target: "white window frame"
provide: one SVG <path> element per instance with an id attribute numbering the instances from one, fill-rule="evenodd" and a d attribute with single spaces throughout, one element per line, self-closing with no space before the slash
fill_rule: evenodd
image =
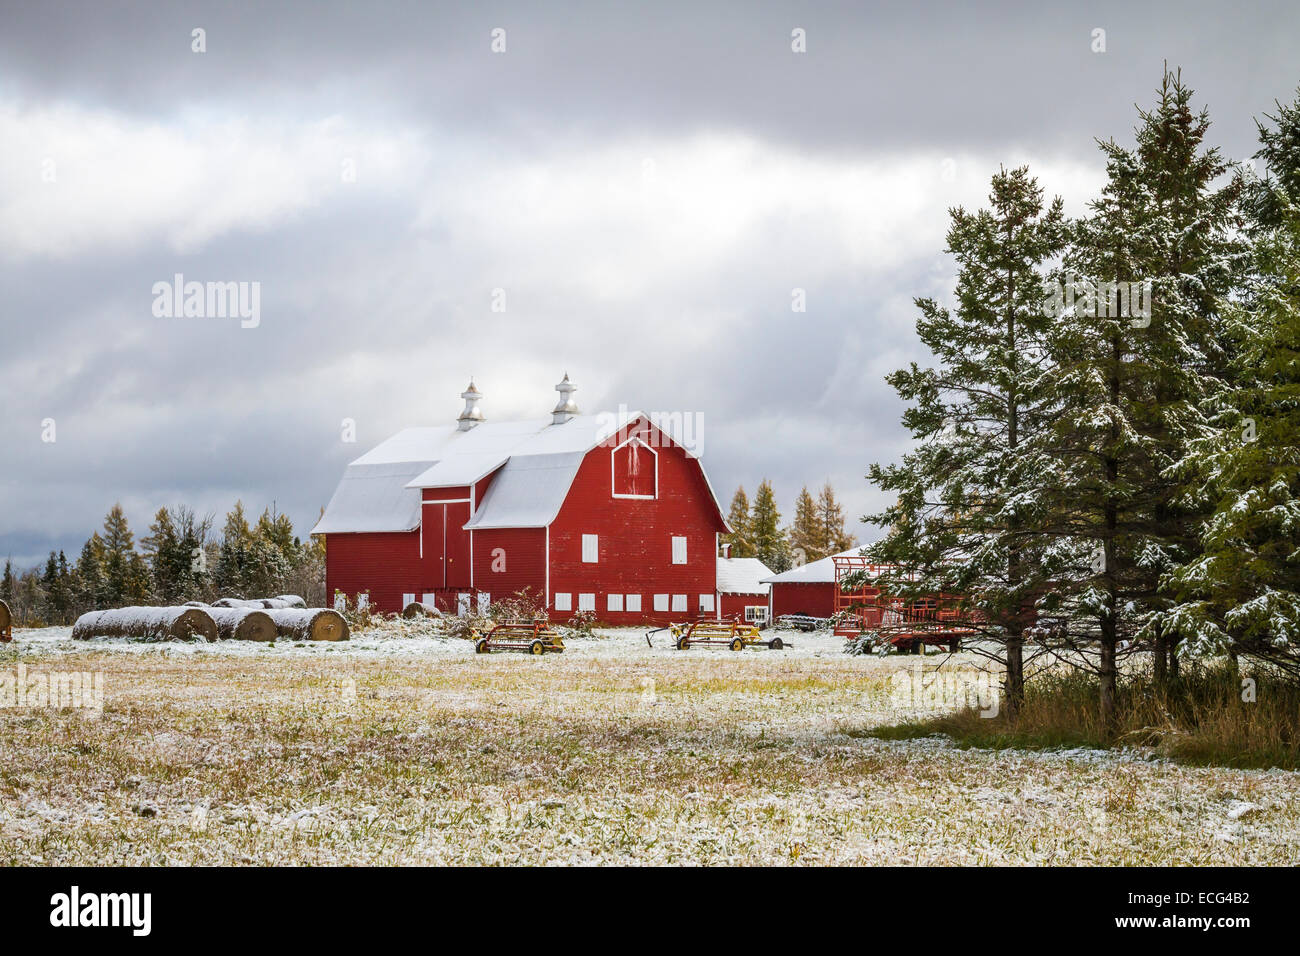
<path id="1" fill-rule="evenodd" d="M 612 498 L 631 499 L 643 499 L 650 500 L 658 498 L 658 452 L 637 435 L 633 435 L 610 451 L 611 493 Z M 616 474 L 615 465 L 618 452 L 624 447 L 634 442 L 639 444 L 652 454 L 654 465 L 654 493 L 649 495 L 641 495 L 621 494 L 614 491 L 616 484 Z"/>
<path id="2" fill-rule="evenodd" d="M 415 593 L 404 593 L 402 596 L 402 606 L 404 610 L 409 605 L 415 602 Z"/>
<path id="3" fill-rule="evenodd" d="M 420 602 L 431 606 L 436 605 L 436 594 L 433 592 L 423 592 Z"/>
<path id="4" fill-rule="evenodd" d="M 346 593 L 339 592 L 334 595 L 334 609 L 340 613 L 346 611 L 347 603 Z"/>
<path id="5" fill-rule="evenodd" d="M 671 608 L 672 612 L 678 612 L 685 613 L 688 609 L 687 594 L 672 594 L 672 604 Z"/>
<path id="6" fill-rule="evenodd" d="M 683 565 L 688 563 L 687 552 L 687 538 L 684 536 L 672 536 L 671 541 L 671 556 L 672 564 L 677 565 Z"/>
<path id="7" fill-rule="evenodd" d="M 655 612 L 666 612 L 669 610 L 670 594 L 655 594 L 653 598 L 653 607 Z"/>
<path id="8" fill-rule="evenodd" d="M 634 594 L 629 594 L 625 595 L 625 609 L 627 612 L 640 613 L 642 609 L 641 594 L 638 593 Z"/>
<path id="9" fill-rule="evenodd" d="M 607 595 L 607 612 L 623 612 L 624 608 L 624 602 L 623 595 L 618 593 L 611 593 Z"/>
<path id="10" fill-rule="evenodd" d="M 477 612 L 481 615 L 486 614 L 491 603 L 491 598 L 490 593 L 481 591 L 476 593 L 476 600 Z"/>
<path id="11" fill-rule="evenodd" d="M 596 597 L 595 593 L 579 593 L 578 598 L 578 611 L 590 611 L 594 612 L 596 607 L 595 600 Z"/>
<path id="12" fill-rule="evenodd" d="M 699 594 L 699 605 L 701 613 L 713 613 L 715 609 L 715 594 Z"/>
<path id="13" fill-rule="evenodd" d="M 468 616 L 472 606 L 472 594 L 469 592 L 457 592 L 457 617 L 463 617 Z"/>
<path id="14" fill-rule="evenodd" d="M 572 594 L 569 592 L 557 592 L 554 596 L 554 608 L 558 611 L 572 611 Z"/>
<path id="15" fill-rule="evenodd" d="M 768 619 L 768 607 L 765 605 L 747 605 L 744 609 L 744 620 L 748 623 L 766 623 Z"/>
<path id="16" fill-rule="evenodd" d="M 368 591 L 357 592 L 356 605 L 358 611 L 368 608 L 370 603 L 370 597 Z"/>
<path id="17" fill-rule="evenodd" d="M 582 563 L 598 563 L 599 551 L 599 536 L 596 534 L 582 534 Z"/>

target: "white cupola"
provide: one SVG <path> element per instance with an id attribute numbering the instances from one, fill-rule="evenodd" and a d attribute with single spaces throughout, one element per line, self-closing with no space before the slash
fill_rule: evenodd
<path id="1" fill-rule="evenodd" d="M 467 432 L 485 419 L 479 406 L 482 395 L 476 388 L 471 378 L 469 386 L 460 396 L 465 402 L 465 406 L 458 419 L 458 430 Z"/>
<path id="2" fill-rule="evenodd" d="M 557 384 L 554 389 L 560 393 L 560 398 L 552 412 L 553 416 L 552 424 L 563 424 L 579 414 L 579 410 L 571 395 L 577 390 L 577 386 L 570 383 L 567 371 L 561 383 Z"/>

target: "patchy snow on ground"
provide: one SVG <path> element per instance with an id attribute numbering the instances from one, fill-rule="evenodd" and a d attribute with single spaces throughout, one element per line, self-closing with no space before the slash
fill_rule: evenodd
<path id="1" fill-rule="evenodd" d="M 826 634 L 783 633 L 795 646 L 785 650 L 671 649 L 664 633 L 647 646 L 643 629 L 611 629 L 567 639 L 564 654 L 474 654 L 469 641 L 438 635 L 428 621 L 396 621 L 357 633 L 346 643 L 149 643 L 118 639 L 72 641 L 68 627 L 18 631 L 0 650 L 0 675 L 80 672 L 103 675 L 104 700 L 98 713 L 36 705 L 0 708 L 0 864 L 736 863 L 1293 864 L 1300 858 L 1300 774 L 1183 767 L 1133 751 L 992 752 L 957 748 L 941 737 L 891 742 L 870 736 L 870 729 L 934 712 L 897 692 L 923 668 L 977 667 L 974 655 L 883 658 L 845 655 L 840 640 Z"/>

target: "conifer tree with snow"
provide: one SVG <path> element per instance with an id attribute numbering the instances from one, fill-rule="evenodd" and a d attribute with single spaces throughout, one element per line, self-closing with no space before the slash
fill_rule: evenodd
<path id="1" fill-rule="evenodd" d="M 787 538 L 780 524 L 781 518 L 773 489 L 769 481 L 765 479 L 759 485 L 754 501 L 750 525 L 755 556 L 776 573 L 790 568 L 790 556 Z"/>
<path id="2" fill-rule="evenodd" d="M 728 519 L 732 532 L 723 539 L 731 546 L 730 553 L 732 557 L 753 557 L 755 552 L 752 537 L 750 506 L 743 484 L 737 488 L 731 502 Z"/>
<path id="3" fill-rule="evenodd" d="M 1100 144 L 1107 162 L 1107 184 L 1076 231 L 1065 264 L 1064 279 L 1081 294 L 1052 326 L 1051 345 L 1054 367 L 1048 400 L 1060 413 L 1046 450 L 1058 465 L 1050 471 L 1051 505 L 1043 529 L 1058 540 L 1083 547 L 1060 548 L 1072 566 L 1055 580 L 1054 623 L 1070 645 L 1097 650 L 1101 718 L 1106 726 L 1114 726 L 1120 645 L 1138 641 L 1154 650 L 1156 678 L 1161 681 L 1173 652 L 1166 616 L 1173 604 L 1161 587 L 1161 580 L 1197 553 L 1202 506 L 1175 472 L 1194 442 L 1214 435 L 1214 419 L 1224 407 L 1227 370 L 1218 305 L 1239 274 L 1241 251 L 1232 235 L 1239 182 L 1214 188 L 1228 167 L 1217 151 L 1204 145 L 1209 116 L 1191 110 L 1192 91 L 1166 69 L 1154 108 L 1140 113 L 1134 149 L 1109 141 Z"/>
<path id="4" fill-rule="evenodd" d="M 1192 652 L 1246 654 L 1277 664 L 1300 677 L 1300 423 L 1300 95 L 1293 106 L 1280 106 L 1271 127 L 1260 124 L 1261 149 L 1255 156 L 1265 162 L 1266 176 L 1248 186 L 1243 204 L 1249 215 L 1248 231 L 1254 238 L 1252 275 L 1245 295 L 1224 309 L 1225 336 L 1232 354 L 1229 408 L 1217 433 L 1196 443 L 1178 470 L 1215 504 L 1202 530 L 1200 554 L 1170 574 L 1179 601 L 1170 616 L 1170 627 L 1186 639 Z"/>
<path id="5" fill-rule="evenodd" d="M 872 465 L 869 477 L 881 490 L 897 495 L 896 504 L 864 519 L 887 528 L 885 536 L 867 551 L 874 563 L 893 566 L 878 582 L 885 592 L 910 600 L 942 593 L 961 595 L 959 610 L 965 620 L 982 628 L 1005 672 L 1005 712 L 1014 720 L 1023 699 L 1025 611 L 1047 590 L 1052 570 L 1044 540 L 1035 533 L 1044 475 L 1053 467 L 1035 440 L 1050 425 L 1053 408 L 1048 393 L 1049 367 L 1046 340 L 1050 319 L 1043 310 L 1045 275 L 1066 241 L 1066 223 L 1060 198 L 1047 202 L 1037 182 L 1024 167 L 1000 171 L 992 178 L 988 209 L 952 209 L 946 249 L 957 259 L 958 273 L 953 310 L 925 297 L 918 300 L 917 334 L 938 361 L 934 368 L 911 367 L 891 374 L 887 379 L 909 405 L 902 420 L 918 444 L 898 465 Z"/>

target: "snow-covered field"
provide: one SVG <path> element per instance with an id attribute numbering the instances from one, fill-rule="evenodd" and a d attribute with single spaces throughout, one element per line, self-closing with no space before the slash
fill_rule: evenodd
<path id="1" fill-rule="evenodd" d="M 0 678 L 75 672 L 103 674 L 103 712 L 30 706 L 0 709 L 0 864 L 202 863 L 1108 863 L 1294 863 L 1300 860 L 1300 774 L 1179 767 L 1137 752 L 1001 753 L 958 750 L 939 740 L 884 742 L 863 735 L 865 729 L 923 713 L 899 702 L 895 674 L 918 666 L 918 659 L 848 657 L 835 637 L 795 634 L 787 651 L 669 650 L 662 634 L 650 649 L 640 630 L 620 629 L 570 641 L 563 655 L 474 654 L 466 641 L 434 636 L 426 622 L 396 622 L 336 644 L 72 642 L 68 628 L 17 631 L 13 645 L 0 645 Z M 959 654 L 946 668 L 975 665 Z"/>

